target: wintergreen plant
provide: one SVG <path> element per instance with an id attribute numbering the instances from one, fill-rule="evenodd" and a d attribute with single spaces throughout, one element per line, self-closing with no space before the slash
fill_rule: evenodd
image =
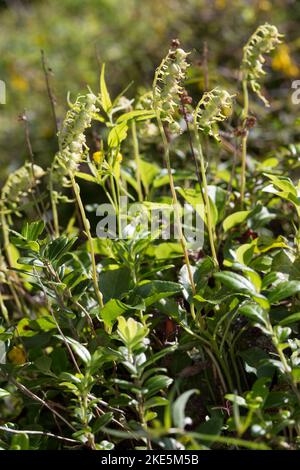
<path id="1" fill-rule="evenodd" d="M 249 39 L 243 50 L 243 56 L 241 68 L 243 75 L 243 81 L 249 83 L 254 93 L 256 93 L 265 105 L 269 106 L 268 100 L 262 95 L 260 81 L 266 73 L 263 68 L 265 61 L 265 55 L 268 54 L 274 50 L 278 44 L 282 42 L 281 40 L 284 36 L 278 32 L 276 26 L 267 23 L 260 26 L 257 29 Z"/>
<path id="2" fill-rule="evenodd" d="M 252 89 L 264 103 L 268 107 L 270 102 L 262 95 L 260 80 L 266 73 L 263 68 L 265 61 L 265 55 L 273 51 L 277 45 L 281 43 L 281 38 L 284 36 L 280 34 L 275 26 L 267 23 L 258 27 L 248 41 L 243 50 L 243 56 L 241 68 L 242 76 L 243 97 L 244 101 L 242 115 L 241 117 L 243 122 L 242 141 L 241 172 L 241 188 L 240 193 L 241 205 L 243 206 L 244 201 L 246 177 L 247 143 L 249 128 L 247 121 L 249 113 L 249 104 L 248 85 L 249 83 Z"/>
<path id="3" fill-rule="evenodd" d="M 206 91 L 196 107 L 194 113 L 194 128 L 197 145 L 198 155 L 200 162 L 200 166 L 203 188 L 203 195 L 206 211 L 207 225 L 212 256 L 216 266 L 219 266 L 218 260 L 215 247 L 214 236 L 214 231 L 212 222 L 211 205 L 208 193 L 208 188 L 206 174 L 206 169 L 199 132 L 200 131 L 213 137 L 218 141 L 219 139 L 217 124 L 225 120 L 232 113 L 232 96 L 225 90 L 219 88 L 215 88 L 207 93 Z"/>
<path id="4" fill-rule="evenodd" d="M 185 77 L 188 66 L 186 59 L 188 54 L 176 45 L 170 50 L 157 69 L 155 75 L 152 87 L 153 99 L 153 107 L 155 111 L 158 124 L 164 147 L 164 157 L 166 162 L 173 201 L 174 211 L 177 227 L 188 271 L 192 291 L 195 295 L 195 287 L 188 251 L 187 244 L 183 233 L 178 206 L 178 201 L 174 184 L 170 159 L 170 149 L 164 123 L 170 125 L 170 131 L 180 132 L 180 127 L 176 119 L 180 104 L 180 96 L 183 91 L 182 83 Z M 192 306 L 192 313 L 194 317 L 194 311 Z"/>
<path id="5" fill-rule="evenodd" d="M 103 307 L 103 298 L 98 283 L 98 278 L 93 241 L 90 229 L 90 223 L 86 216 L 84 206 L 81 199 L 79 186 L 75 180 L 75 176 L 81 162 L 83 161 L 84 155 L 88 150 L 84 133 L 91 125 L 92 120 L 97 110 L 96 104 L 97 98 L 91 93 L 79 97 L 68 112 L 64 121 L 61 129 L 58 134 L 59 150 L 55 157 L 50 170 L 50 182 L 49 186 L 50 190 L 55 231 L 57 237 L 59 233 L 59 226 L 57 208 L 58 193 L 54 189 L 54 181 L 65 185 L 69 181 L 73 190 L 79 209 L 87 238 L 88 238 L 92 265 L 92 277 L 97 298 L 100 306 Z"/>
<path id="6" fill-rule="evenodd" d="M 176 117 L 178 118 L 178 111 L 181 103 L 180 96 L 183 91 L 183 82 L 185 78 L 187 69 L 189 66 L 187 59 L 189 53 L 187 53 L 182 49 L 175 46 L 174 48 L 170 49 L 166 57 L 165 57 L 156 71 L 153 84 L 153 104 L 155 109 L 159 111 L 161 120 L 169 124 L 170 131 L 177 133 L 182 131 Z"/>
<path id="7" fill-rule="evenodd" d="M 152 91 L 142 90 L 137 100 L 126 98 L 123 92 L 112 100 L 106 85 L 103 65 L 100 77 L 100 94 L 82 94 L 70 108 L 59 134 L 59 150 L 49 171 L 48 188 L 44 183 L 44 171 L 32 163 L 12 174 L 2 190 L 0 201 L 1 209 L 0 262 L 0 447 L 4 449 L 124 449 L 200 450 L 205 449 L 299 449 L 300 381 L 299 297 L 300 293 L 299 186 L 294 180 L 299 167 L 300 145 L 292 142 L 262 157 L 259 150 L 253 163 L 255 174 L 246 183 L 250 197 L 248 210 L 236 210 L 235 166 L 226 151 L 214 165 L 214 152 L 206 153 L 213 139 L 235 154 L 229 125 L 220 140 L 218 127 L 232 112 L 233 96 L 220 87 L 205 92 L 194 111 L 192 104 L 193 84 L 199 81 L 198 68 L 191 70 L 191 80 L 186 80 L 187 55 L 174 40 L 173 46 L 157 71 Z M 163 228 L 178 223 L 177 193 L 188 203 L 189 214 L 205 219 L 210 245 L 209 257 L 198 241 L 187 247 L 180 224 L 181 240 L 160 238 Z M 268 49 L 261 34 L 270 34 L 274 46 L 276 33 L 265 26 L 250 43 L 243 68 L 248 87 L 253 79 L 260 83 L 263 56 Z M 114 239 L 93 237 L 88 220 L 95 222 L 97 204 L 108 201 L 116 214 Z M 123 228 L 122 196 L 148 212 L 165 209 L 172 215 L 152 230 L 136 211 L 129 212 Z M 65 200 L 72 204 L 73 216 L 61 210 L 59 224 L 55 205 Z M 86 131 L 93 125 L 93 149 L 88 149 Z M 226 186 L 231 177 L 233 191 L 228 205 Z M 211 157 L 210 186 L 207 180 L 206 157 Z M 80 231 L 81 224 L 74 214 L 78 207 L 87 241 Z M 160 162 L 159 153 L 162 139 L 166 168 Z M 55 234 L 50 221 L 51 196 L 55 222 Z M 184 220 L 184 230 L 193 223 Z M 251 79 L 251 63 L 256 70 Z M 80 191 L 78 181 L 86 181 Z M 75 199 L 67 198 L 71 189 Z M 175 161 L 170 163 L 170 148 Z M 254 55 L 256 46 L 262 55 Z M 94 188 L 100 189 L 94 199 Z"/>
<path id="8" fill-rule="evenodd" d="M 40 166 L 27 162 L 25 164 L 10 175 L 2 188 L 0 202 L 0 211 L 4 251 L 6 255 L 9 266 L 13 267 L 12 253 L 11 255 L 9 236 L 9 226 L 11 222 L 11 215 L 20 215 L 22 209 L 22 205 L 26 199 L 28 200 L 32 195 L 36 188 L 40 183 L 40 181 L 45 174 L 45 171 Z"/>
<path id="9" fill-rule="evenodd" d="M 60 194 L 53 190 L 56 183 L 60 186 L 70 185 L 70 175 L 74 175 L 78 169 L 80 164 L 83 160 L 88 148 L 86 144 L 85 132 L 91 125 L 92 119 L 97 110 L 96 105 L 96 96 L 90 93 L 78 97 L 74 104 L 70 104 L 71 106 L 67 113 L 61 129 L 58 133 L 59 152 L 55 155 L 50 171 L 50 181 L 49 186 L 52 197 L 52 206 L 55 230 L 57 237 L 59 233 L 59 225 L 56 205 Z"/>

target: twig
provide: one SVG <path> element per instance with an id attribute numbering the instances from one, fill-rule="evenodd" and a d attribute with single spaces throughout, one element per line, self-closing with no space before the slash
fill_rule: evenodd
<path id="1" fill-rule="evenodd" d="M 55 126 L 56 133 L 57 133 L 59 129 L 58 120 L 56 112 L 56 100 L 51 88 L 49 76 L 49 69 L 46 63 L 46 60 L 44 50 L 41 50 L 41 60 L 44 73 L 47 91 L 49 99 L 51 106 L 52 113 Z"/>
<path id="2" fill-rule="evenodd" d="M 60 440 L 72 443 L 79 444 L 79 442 L 73 439 L 61 436 L 48 432 L 39 431 L 27 430 L 19 430 L 8 428 L 4 426 L 0 426 L 0 431 L 9 432 L 9 433 L 18 434 L 39 435 L 47 437 L 51 437 Z"/>
<path id="3" fill-rule="evenodd" d="M 24 385 L 20 383 L 12 377 L 7 377 L 7 379 L 13 383 L 20 391 L 35 401 L 36 401 L 47 408 L 48 409 L 55 415 L 65 423 L 68 427 L 74 431 L 76 431 L 75 427 L 66 420 L 66 419 L 44 400 L 42 399 L 24 386 Z"/>
<path id="4" fill-rule="evenodd" d="M 36 191 L 42 207 L 43 213 L 44 213 L 52 233 L 53 233 L 53 228 L 50 221 L 47 216 L 47 212 L 45 207 L 43 201 L 35 176 L 35 169 L 34 171 L 35 160 L 32 146 L 30 136 L 29 125 L 27 116 L 25 108 L 23 113 L 20 117 L 20 121 L 24 123 L 25 134 L 25 138 L 28 149 L 31 165 L 32 178 L 35 185 Z M 34 192 L 32 192 L 33 199 L 36 209 L 41 220 L 43 220 L 43 215 L 39 207 L 38 202 L 35 196 Z M 49 232 L 47 225 L 46 226 L 47 231 Z"/>
<path id="5" fill-rule="evenodd" d="M 204 41 L 203 48 L 203 62 L 202 62 L 204 77 L 204 91 L 208 91 L 209 89 L 209 80 L 208 61 L 208 48 L 207 41 Z"/>

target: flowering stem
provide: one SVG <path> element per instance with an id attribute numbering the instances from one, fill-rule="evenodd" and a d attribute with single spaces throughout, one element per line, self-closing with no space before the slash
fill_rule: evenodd
<path id="1" fill-rule="evenodd" d="M 187 248 L 187 244 L 185 238 L 183 234 L 181 220 L 178 208 L 178 202 L 172 172 L 170 161 L 169 149 L 169 145 L 167 139 L 160 116 L 159 112 L 156 112 L 157 121 L 162 139 L 164 148 L 164 155 L 168 173 L 169 181 L 173 200 L 174 216 L 175 214 L 176 223 L 179 233 L 180 242 L 184 253 L 185 263 L 187 267 L 192 293 L 194 295 L 196 294 L 196 290 L 194 282 Z M 195 313 L 193 308 L 191 308 L 192 315 L 195 320 Z"/>
<path id="2" fill-rule="evenodd" d="M 103 300 L 103 296 L 99 289 L 98 280 L 97 268 L 96 264 L 94 246 L 93 241 L 90 230 L 90 224 L 86 216 L 84 207 L 81 199 L 79 186 L 76 182 L 73 173 L 69 172 L 71 182 L 75 196 L 80 212 L 85 231 L 87 236 L 90 248 L 91 259 L 92 263 L 92 276 L 95 292 L 100 306 L 102 309 L 104 305 Z"/>
<path id="3" fill-rule="evenodd" d="M 214 241 L 214 233 L 212 219 L 209 199 L 208 192 L 208 188 L 206 176 L 205 166 L 203 153 L 199 135 L 197 129 L 196 122 L 194 126 L 199 158 L 201 174 L 203 187 L 203 196 L 205 204 L 207 222 L 207 226 L 208 232 L 211 251 L 215 266 L 218 267 L 219 265 L 216 252 Z"/>
<path id="4" fill-rule="evenodd" d="M 50 174 L 50 179 L 49 186 L 50 194 L 51 204 L 53 219 L 54 233 L 56 238 L 60 237 L 59 236 L 59 224 L 57 207 L 55 193 L 54 194 L 52 175 L 52 171 Z"/>
<path id="5" fill-rule="evenodd" d="M 246 127 L 243 131 L 242 142 L 241 168 L 241 180 L 240 197 L 241 207 L 243 207 L 244 201 L 246 181 L 246 167 L 247 147 L 248 131 Z M 244 105 L 242 115 L 243 123 L 247 119 L 248 115 L 249 107 L 248 84 L 246 79 L 244 79 L 242 85 L 243 85 Z"/>

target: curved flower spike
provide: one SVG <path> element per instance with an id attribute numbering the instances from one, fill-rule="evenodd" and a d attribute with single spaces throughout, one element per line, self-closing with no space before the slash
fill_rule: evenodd
<path id="1" fill-rule="evenodd" d="M 1 202 L 7 206 L 11 206 L 16 210 L 21 199 L 25 197 L 34 190 L 35 186 L 39 184 L 40 180 L 45 174 L 44 170 L 39 166 L 35 164 L 33 165 L 29 162 L 28 162 L 11 174 L 4 185 L 1 194 Z"/>
<path id="2" fill-rule="evenodd" d="M 260 25 L 250 38 L 244 47 L 243 50 L 242 70 L 244 75 L 243 79 L 250 82 L 252 89 L 267 106 L 270 106 L 267 100 L 261 93 L 261 87 L 259 80 L 262 76 L 266 74 L 263 68 L 265 61 L 264 55 L 270 53 L 276 46 L 282 42 L 283 35 L 279 33 L 276 27 L 267 23 L 264 25 Z"/>
<path id="3" fill-rule="evenodd" d="M 194 115 L 194 124 L 197 129 L 213 137 L 217 140 L 220 140 L 218 132 L 217 123 L 225 120 L 232 112 L 232 99 L 234 95 L 230 95 L 227 91 L 217 87 L 212 90 L 204 93 L 195 110 Z"/>
<path id="4" fill-rule="evenodd" d="M 89 93 L 83 96 L 78 97 L 75 103 L 71 105 L 71 109 L 67 113 L 61 129 L 58 134 L 59 150 L 52 165 L 52 172 L 56 174 L 56 181 L 60 181 L 70 172 L 75 172 L 77 169 L 79 164 L 82 159 L 82 155 L 86 146 L 86 141 L 84 133 L 86 129 L 90 127 L 93 116 L 97 110 L 96 105 L 96 95 Z"/>
<path id="5" fill-rule="evenodd" d="M 183 91 L 182 83 L 186 75 L 186 71 L 189 66 L 186 59 L 189 54 L 179 47 L 175 49 L 170 49 L 166 57 L 165 57 L 156 71 L 153 86 L 153 100 L 154 108 L 160 112 L 162 120 L 169 123 L 171 127 L 175 131 L 180 132 L 179 124 L 175 121 L 175 116 L 181 104 L 180 97 Z"/>

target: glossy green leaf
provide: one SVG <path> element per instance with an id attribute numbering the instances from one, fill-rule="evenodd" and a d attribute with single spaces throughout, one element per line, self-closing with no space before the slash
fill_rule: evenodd
<path id="1" fill-rule="evenodd" d="M 226 232 L 235 226 L 245 222 L 251 213 L 251 211 L 238 211 L 226 217 L 226 218 L 223 222 L 223 228 L 225 232 Z"/>
<path id="2" fill-rule="evenodd" d="M 275 303 L 279 302 L 296 294 L 300 292 L 300 281 L 284 281 L 279 284 L 274 288 L 267 293 L 267 296 L 270 303 Z"/>
<path id="3" fill-rule="evenodd" d="M 196 393 L 198 395 L 199 391 L 195 389 L 192 389 L 185 392 L 178 397 L 173 404 L 172 409 L 172 413 L 174 424 L 174 425 L 180 429 L 184 429 L 186 424 L 186 416 L 185 412 L 187 403 L 191 396 Z"/>
<path id="4" fill-rule="evenodd" d="M 100 77 L 100 87 L 101 103 L 104 110 L 107 114 L 109 112 L 112 106 L 112 104 L 109 93 L 107 89 L 106 83 L 105 80 L 105 64 L 103 64 L 102 67 Z"/>

